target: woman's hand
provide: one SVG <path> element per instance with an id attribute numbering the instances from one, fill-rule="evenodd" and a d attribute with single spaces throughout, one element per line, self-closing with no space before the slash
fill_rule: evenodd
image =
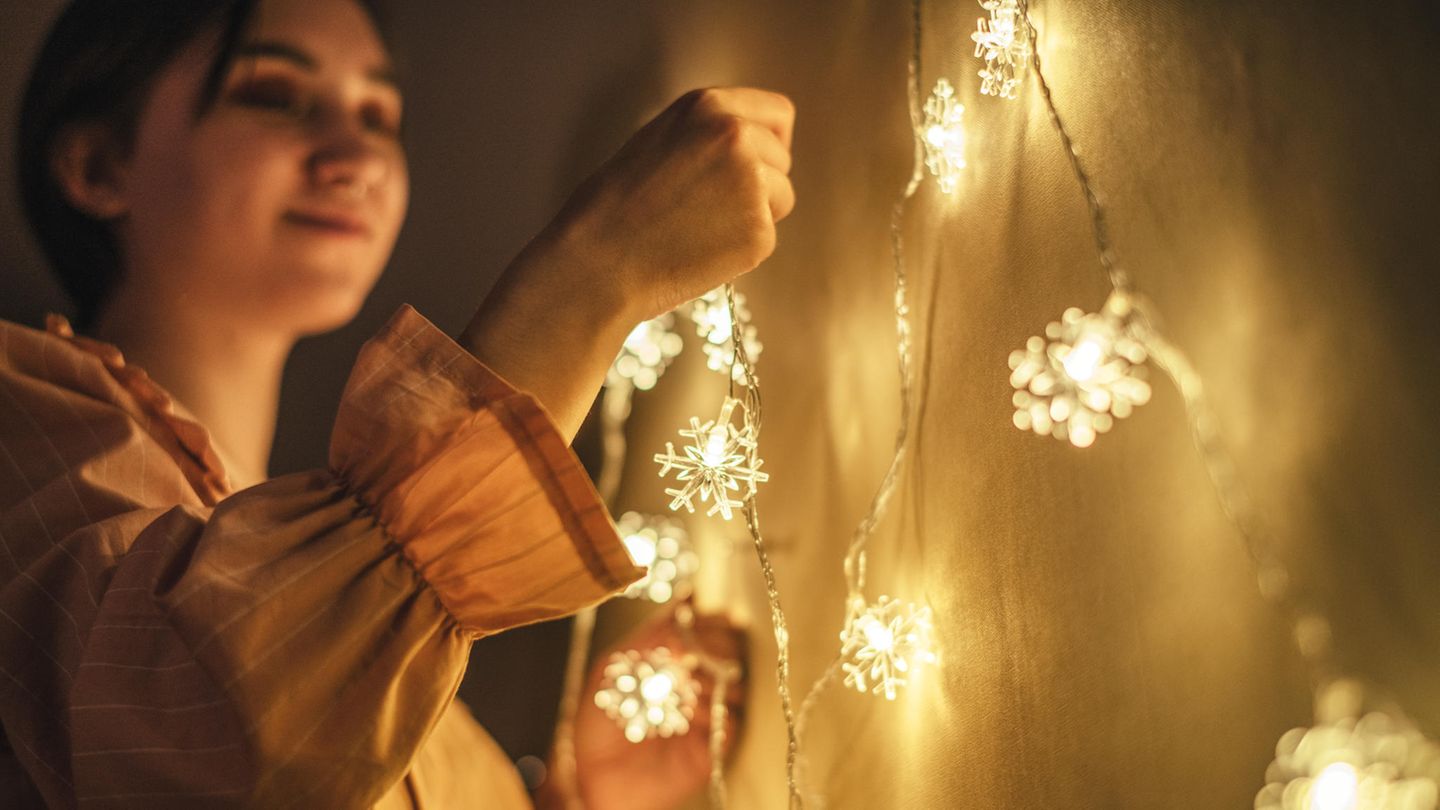
<path id="1" fill-rule="evenodd" d="M 686 734 L 665 738 L 657 736 L 635 744 L 626 739 L 620 726 L 595 705 L 592 697 L 601 685 L 603 669 L 611 653 L 627 649 L 648 650 L 664 646 L 680 657 L 698 647 L 715 662 L 740 662 L 744 636 L 721 616 L 696 616 L 689 632 L 682 632 L 673 611 L 632 634 L 618 648 L 604 652 L 589 676 L 575 723 L 575 749 L 578 786 L 585 810 L 664 810 L 675 807 L 701 790 L 707 783 L 711 767 L 709 747 L 711 698 L 716 680 L 701 666 L 694 671 L 700 686 L 694 717 Z M 737 678 L 728 687 L 726 698 L 728 708 L 726 740 L 727 752 L 737 733 L 744 684 Z M 689 605 L 680 605 L 676 611 L 689 611 Z"/>
<path id="2" fill-rule="evenodd" d="M 758 266 L 775 249 L 777 223 L 791 212 L 796 201 L 789 178 L 795 108 L 784 95 L 752 88 L 713 88 L 688 92 L 637 133 L 599 172 L 577 190 L 551 227 L 554 236 L 594 262 L 589 283 L 613 283 L 637 322 L 670 310 Z"/>
<path id="3" fill-rule="evenodd" d="M 619 347 L 636 323 L 668 311 L 757 266 L 775 249 L 775 224 L 791 212 L 795 196 L 788 178 L 794 109 L 783 95 L 751 88 L 701 89 L 687 93 L 642 129 L 589 180 L 578 189 L 554 221 L 512 262 L 461 337 L 462 344 L 514 385 L 535 395 L 544 404 L 567 440 L 575 435 Z"/>

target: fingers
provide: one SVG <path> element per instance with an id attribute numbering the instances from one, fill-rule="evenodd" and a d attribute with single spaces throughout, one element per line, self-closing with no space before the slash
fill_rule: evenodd
<path id="1" fill-rule="evenodd" d="M 761 170 L 766 184 L 768 199 L 773 221 L 778 222 L 784 219 L 793 211 L 795 204 L 795 195 L 793 187 L 788 177 L 781 173 L 767 166 Z"/>
<path id="2" fill-rule="evenodd" d="M 747 87 L 709 88 L 693 91 L 689 96 L 702 112 L 734 115 L 763 126 L 775 136 L 787 151 L 791 148 L 795 116 L 795 107 L 788 97 L 771 91 Z"/>

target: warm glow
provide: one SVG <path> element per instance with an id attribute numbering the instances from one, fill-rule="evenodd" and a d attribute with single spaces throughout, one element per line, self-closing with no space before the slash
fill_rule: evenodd
<path id="1" fill-rule="evenodd" d="M 718 426 L 709 431 L 704 449 L 701 454 L 704 463 L 711 467 L 723 467 L 726 457 L 727 431 L 725 426 Z"/>
<path id="2" fill-rule="evenodd" d="M 869 621 L 865 622 L 863 631 L 867 644 L 878 652 L 887 653 L 894 648 L 894 634 L 882 623 L 871 618 Z"/>
<path id="3" fill-rule="evenodd" d="M 627 740 L 638 743 L 655 736 L 668 737 L 688 732 L 698 700 L 698 688 L 693 674 L 694 664 L 692 657 L 676 658 L 666 647 L 659 647 L 644 653 L 634 650 L 613 654 L 603 671 L 601 687 L 594 697 L 594 703 L 621 727 Z"/>
<path id="4" fill-rule="evenodd" d="M 656 555 L 656 542 L 654 537 L 638 533 L 625 536 L 622 539 L 635 565 L 648 568 L 654 563 Z"/>
<path id="5" fill-rule="evenodd" d="M 852 603 L 850 616 L 841 634 L 844 682 L 855 690 L 883 696 L 888 700 L 895 700 L 901 687 L 905 686 L 915 677 L 922 666 L 935 664 L 938 660 L 933 648 L 933 632 L 930 607 L 893 600 L 883 594 L 875 604 L 867 604 L 857 596 Z"/>
<path id="6" fill-rule="evenodd" d="M 744 295 L 738 291 L 734 292 L 735 319 L 739 324 L 733 323 L 725 286 L 714 289 L 690 304 L 689 314 L 696 327 L 696 332 L 704 341 L 701 346 L 706 356 L 707 367 L 714 371 L 730 374 L 737 383 L 744 382 L 743 369 L 735 360 L 734 326 L 738 325 L 741 341 L 752 364 L 757 361 L 763 349 L 757 330 L 750 322 L 750 315 Z"/>
<path id="7" fill-rule="evenodd" d="M 1359 776 L 1355 768 L 1347 763 L 1335 763 L 1325 767 L 1315 780 L 1311 789 L 1308 810 L 1356 810 L 1358 796 Z"/>
<path id="8" fill-rule="evenodd" d="M 661 466 L 659 474 L 662 478 L 674 470 L 682 488 L 666 488 L 665 493 L 671 496 L 670 509 L 675 512 L 682 507 L 691 512 L 695 510 L 694 499 L 711 503 L 706 516 L 718 514 L 725 520 L 733 519 L 734 509 L 744 507 L 744 500 L 755 493 L 758 484 L 768 481 L 770 474 L 760 471 L 763 461 L 752 457 L 755 448 L 754 427 L 746 422 L 739 429 L 732 424 L 733 413 L 742 403 L 727 396 L 717 419 L 703 424 L 692 416 L 690 428 L 677 431 L 691 442 L 683 447 L 683 455 L 677 453 L 673 443 L 667 443 L 665 453 L 653 457 Z"/>
<path id="9" fill-rule="evenodd" d="M 663 701 L 674 691 L 674 678 L 667 673 L 662 672 L 645 679 L 640 688 L 641 695 L 650 703 L 658 703 Z"/>
<path id="10" fill-rule="evenodd" d="M 978 74 L 982 80 L 981 93 L 1009 99 L 1016 99 L 1016 90 L 1030 54 L 1028 27 L 1019 8 L 1018 0 L 982 0 L 981 6 L 989 12 L 989 17 L 980 19 L 971 38 L 976 44 L 975 55 L 985 60 L 985 66 Z"/>
<path id="11" fill-rule="evenodd" d="M 607 386 L 633 385 L 636 389 L 645 391 L 653 388 L 664 371 L 683 348 L 683 341 L 673 330 L 674 316 L 668 313 L 658 318 L 642 322 L 632 329 L 610 369 L 606 381 Z"/>
<path id="12" fill-rule="evenodd" d="M 628 587 L 623 594 L 626 598 L 643 598 L 658 604 L 665 603 L 678 595 L 682 598 L 690 594 L 693 587 L 693 578 L 699 566 L 699 558 L 691 543 L 688 533 L 678 519 L 666 516 L 644 514 L 632 511 L 622 514 L 615 527 L 634 563 L 647 569 L 646 575 Z"/>
<path id="13" fill-rule="evenodd" d="M 954 88 L 946 79 L 940 78 L 924 107 L 924 122 L 921 128 L 925 154 L 925 164 L 930 173 L 935 176 L 942 191 L 947 194 L 954 193 L 958 186 L 960 171 L 967 166 L 964 155 L 966 140 L 962 123 L 964 108 L 954 97 Z"/>
<path id="14" fill-rule="evenodd" d="M 1047 325 L 1043 334 L 1030 337 L 1023 348 L 1012 352 L 1009 361 L 1015 411 L 1011 419 L 1017 428 L 1065 440 L 1077 448 L 1090 447 L 1097 438 L 1150 399 L 1151 391 L 1144 366 L 1149 354 L 1126 315 L 1131 311 L 1126 296 L 1114 293 L 1099 313 L 1086 313 L 1075 306 L 1066 310 L 1060 319 Z"/>
<path id="15" fill-rule="evenodd" d="M 1074 380 L 1081 383 L 1090 381 L 1094 376 L 1104 354 L 1104 350 L 1097 339 L 1091 338 L 1086 338 L 1067 353 L 1063 363 L 1066 373 Z"/>

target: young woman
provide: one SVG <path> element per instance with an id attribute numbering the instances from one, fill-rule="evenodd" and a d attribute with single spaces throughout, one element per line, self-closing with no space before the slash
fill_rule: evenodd
<path id="1" fill-rule="evenodd" d="M 23 104 L 19 161 L 26 213 L 78 308 L 82 338 L 56 318 L 45 332 L 0 323 L 0 714 L 9 750 L 0 750 L 0 802 L 6 806 L 525 807 L 529 802 L 503 755 L 453 698 L 474 637 L 564 614 L 613 594 L 638 575 L 568 445 L 629 328 L 755 267 L 774 247 L 775 225 L 794 205 L 788 177 L 793 109 L 784 97 L 751 88 L 690 92 L 639 132 L 520 254 L 455 341 L 406 306 L 360 352 L 334 428 L 328 469 L 266 481 L 282 367 L 296 340 L 351 320 L 388 259 L 406 210 L 408 181 L 401 139 L 402 101 L 372 8 L 361 0 L 78 0 L 65 11 L 40 56 Z M 671 807 L 703 784 L 707 767 L 703 734 L 629 747 L 609 723 L 579 723 L 579 788 L 588 807 Z"/>

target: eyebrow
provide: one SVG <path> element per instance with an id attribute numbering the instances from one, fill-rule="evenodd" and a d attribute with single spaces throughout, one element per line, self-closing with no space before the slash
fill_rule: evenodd
<path id="1" fill-rule="evenodd" d="M 242 44 L 236 51 L 236 59 L 249 58 L 273 58 L 283 60 L 309 72 L 317 72 L 320 66 L 318 60 L 312 55 L 299 47 L 279 41 L 252 41 Z M 367 77 L 372 81 L 398 89 L 398 80 L 394 68 L 388 64 L 367 72 Z"/>

